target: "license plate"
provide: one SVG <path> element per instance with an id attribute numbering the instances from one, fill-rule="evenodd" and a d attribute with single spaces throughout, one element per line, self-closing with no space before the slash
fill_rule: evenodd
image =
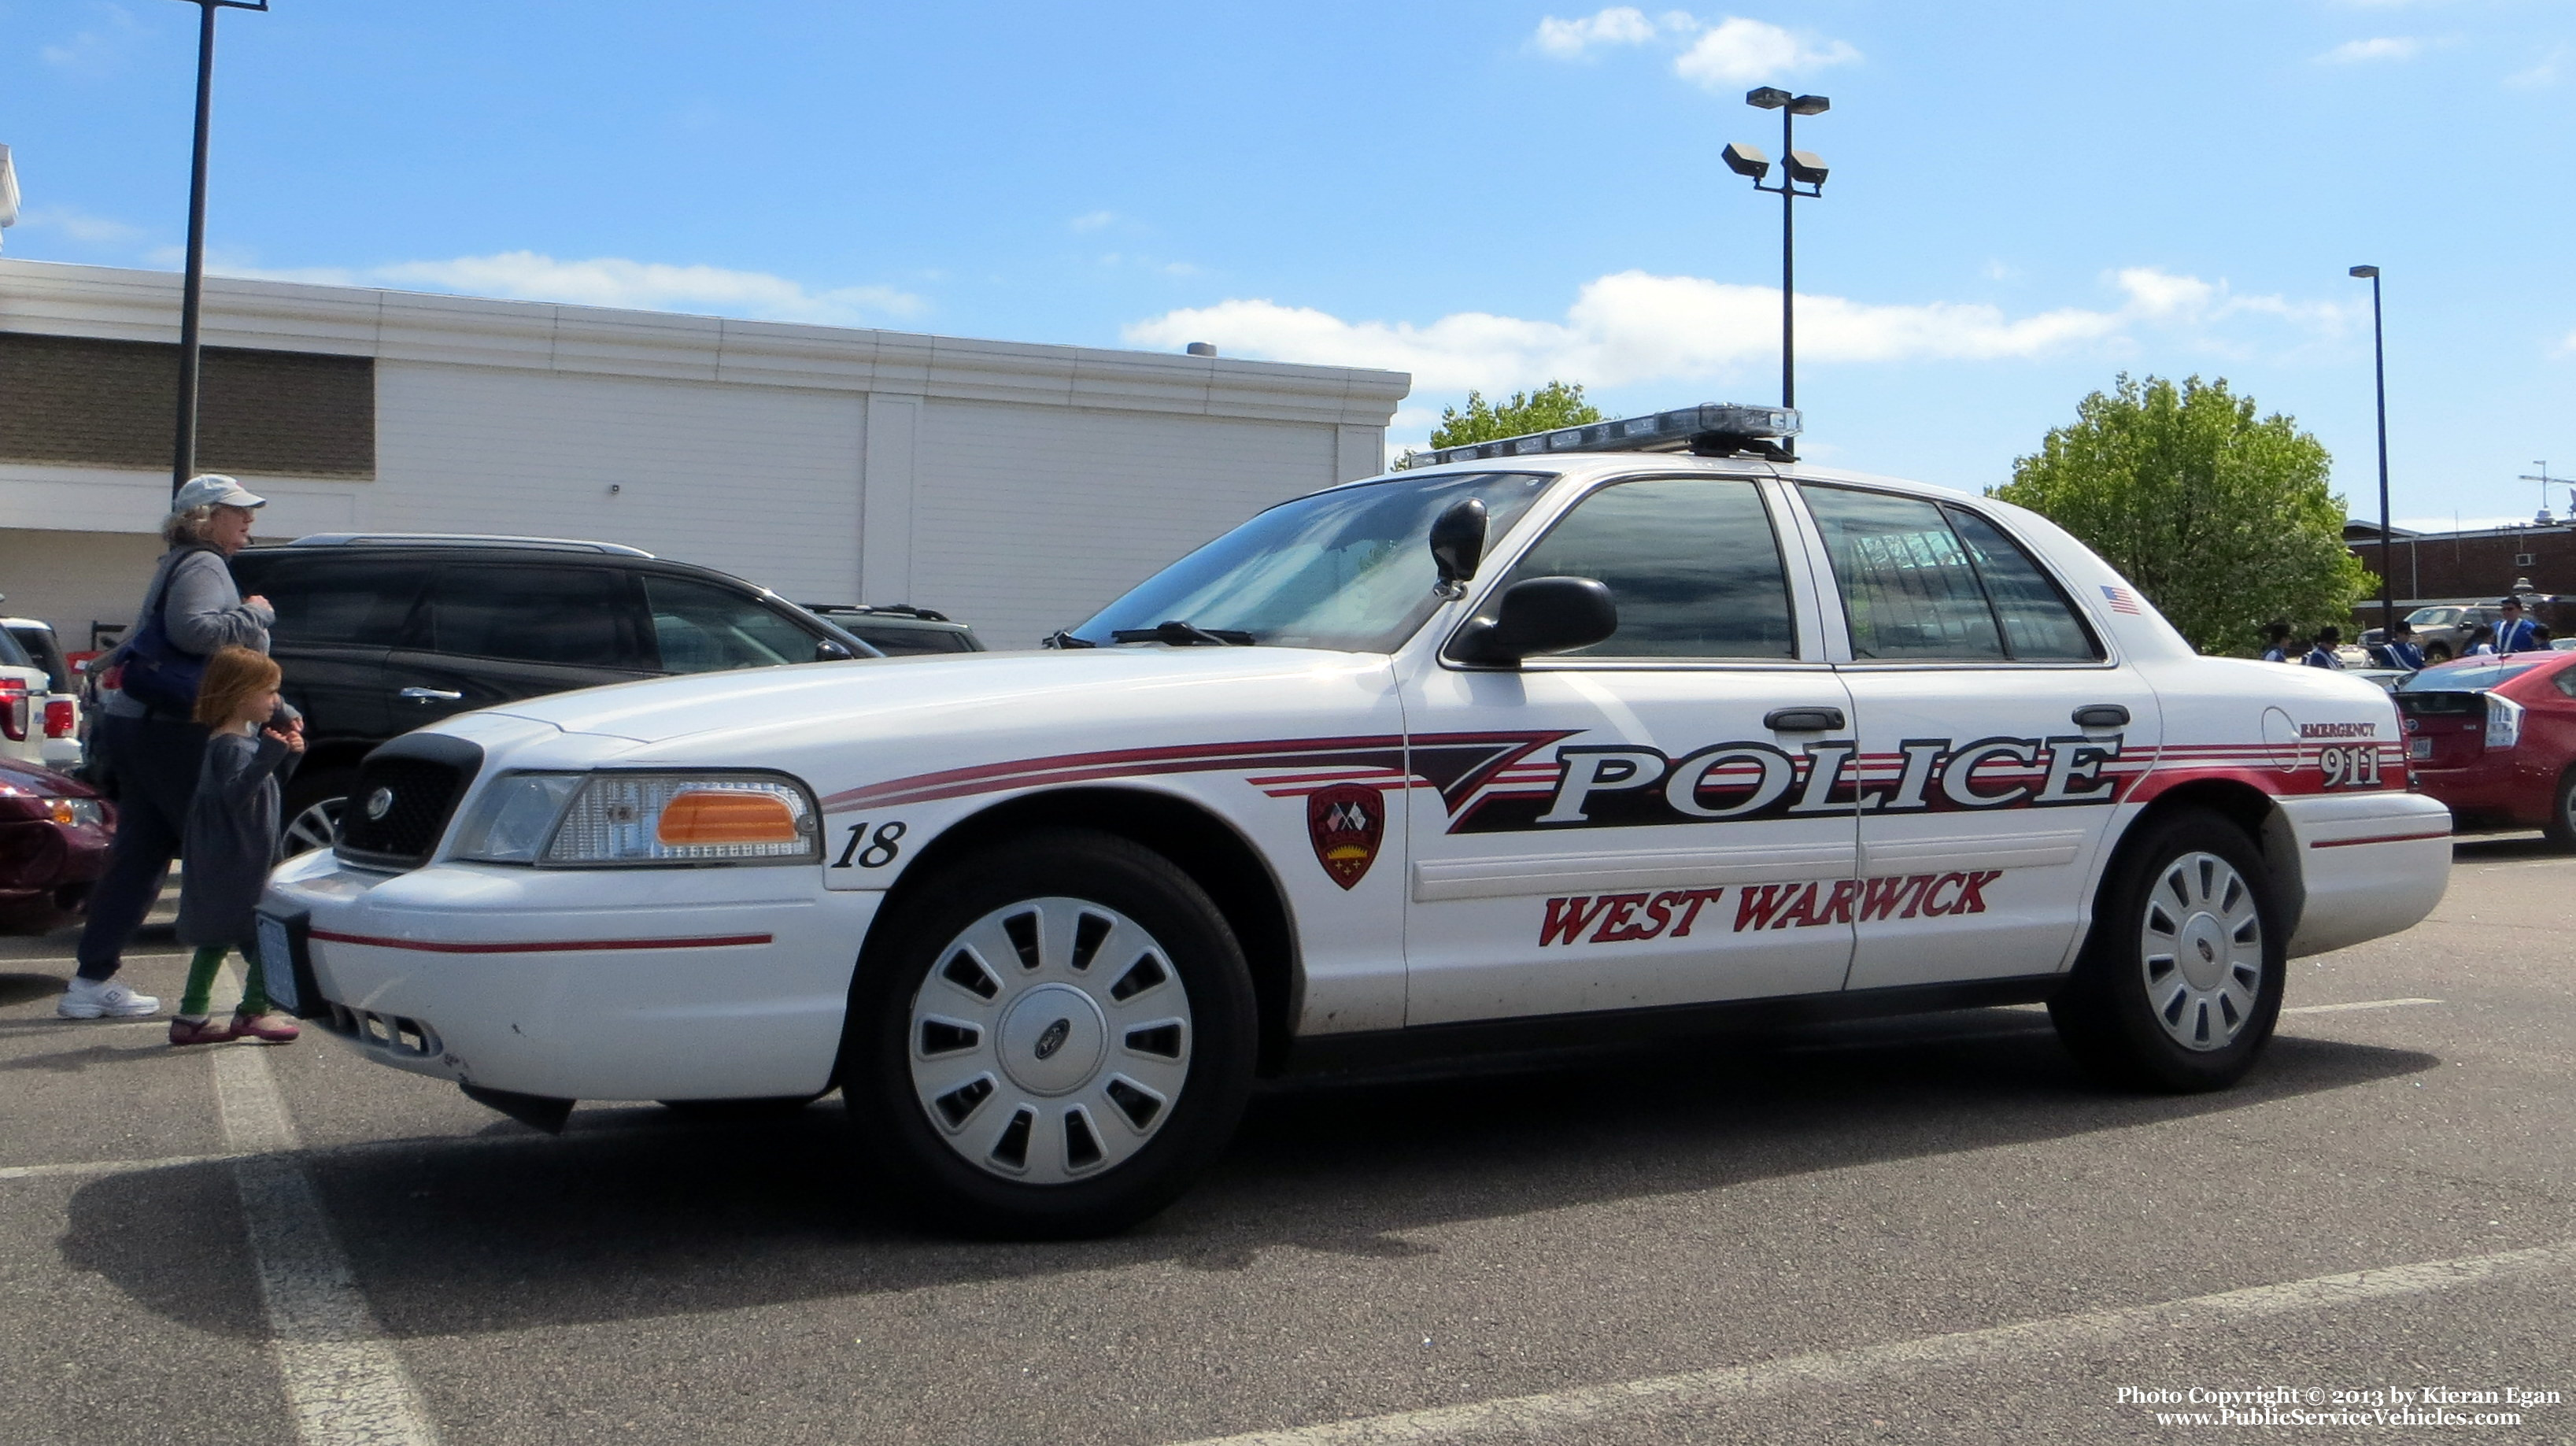
<path id="1" fill-rule="evenodd" d="M 301 1000 L 294 962 L 292 941 L 284 921 L 266 913 L 256 915 L 255 930 L 265 992 L 274 1006 L 290 1014 L 301 1014 Z"/>
<path id="2" fill-rule="evenodd" d="M 2413 760 L 2426 760 L 2431 758 L 2433 749 L 2433 740 L 2429 738 L 2416 738 L 2408 741 L 2408 759 Z"/>

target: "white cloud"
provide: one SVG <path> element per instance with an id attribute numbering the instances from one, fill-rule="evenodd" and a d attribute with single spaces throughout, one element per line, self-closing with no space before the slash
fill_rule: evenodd
<path id="1" fill-rule="evenodd" d="M 2506 84 L 2522 88 L 2539 88 L 2553 85 L 2560 77 L 2563 66 L 2568 57 L 2568 46 L 2559 46 L 2534 65 L 2506 77 Z"/>
<path id="2" fill-rule="evenodd" d="M 411 287 L 459 294 L 621 308 L 729 315 L 755 319 L 853 325 L 915 315 L 927 308 L 923 298 L 891 287 L 865 286 L 815 289 L 776 275 L 704 265 L 675 265 L 610 257 L 566 261 L 526 250 L 444 260 L 409 261 L 368 268 L 264 268 L 225 261 L 210 261 L 208 270 L 231 276 L 318 284 Z"/>
<path id="3" fill-rule="evenodd" d="M 1076 233 L 1085 233 L 1099 230 L 1113 224 L 1118 218 L 1115 212 L 1107 210 L 1096 210 L 1069 219 L 1067 226 Z"/>
<path id="4" fill-rule="evenodd" d="M 1125 329 L 1129 342 L 1158 348 L 1211 339 L 1231 355 L 1409 371 L 1422 393 L 1513 389 L 1563 376 L 1605 389 L 1649 380 L 1715 377 L 1776 356 L 1780 299 L 1776 289 L 1627 270 L 1586 283 L 1561 320 L 1524 319 L 1477 312 L 1454 313 L 1425 324 L 1345 320 L 1323 311 L 1260 299 L 1236 299 L 1150 318 Z M 2349 320 L 2341 306 L 2297 304 L 2277 297 L 2234 298 L 2222 284 L 2141 266 L 2107 277 L 2124 299 L 2111 309 L 2068 307 L 2013 318 L 1994 306 L 1963 303 L 1872 304 L 1834 296 L 1800 296 L 1798 315 L 1800 357 L 1820 362 L 2013 359 L 2115 338 L 2132 326 L 2205 327 L 2240 313 L 2265 314 L 2330 334 Z"/>
<path id="5" fill-rule="evenodd" d="M 1550 16 L 1542 19 L 1531 43 L 1539 51 L 1560 58 L 1578 58 L 1597 47 L 1644 44 L 1656 38 L 1662 28 L 1638 9 L 1626 6 L 1606 8 L 1591 16 L 1569 20 Z M 1676 12 L 1665 18 L 1695 28 L 1697 23 L 1687 15 Z"/>
<path id="6" fill-rule="evenodd" d="M 2553 357 L 2576 357 L 2576 331 L 2572 331 L 2550 352 Z"/>
<path id="7" fill-rule="evenodd" d="M 92 244 L 109 244 L 134 240 L 144 235 L 143 229 L 111 218 L 94 215 L 69 206 L 48 205 L 24 207 L 17 222 L 21 226 L 56 232 L 74 241 Z"/>
<path id="8" fill-rule="evenodd" d="M 82 30 L 63 43 L 41 46 L 38 53 L 46 64 L 83 76 L 96 77 L 111 73 L 127 44 L 144 31 L 127 10 L 116 4 L 93 4 L 90 8 L 105 18 L 103 28 Z"/>
<path id="9" fill-rule="evenodd" d="M 1618 6 L 1576 19 L 1543 18 L 1530 42 L 1533 49 L 1557 59 L 1580 59 L 1607 47 L 1648 45 L 1659 41 L 1684 45 L 1673 63 L 1674 72 L 1683 79 L 1713 90 L 1859 60 L 1859 52 L 1844 41 L 1807 38 L 1780 26 L 1753 19 L 1729 16 L 1710 23 L 1681 10 L 1650 16 L 1636 7 Z"/>
<path id="10" fill-rule="evenodd" d="M 2345 42 L 2319 55 L 2317 61 L 2323 64 L 2346 64 L 2410 60 L 2424 49 L 2425 41 L 2412 37 L 2380 37 Z"/>
<path id="11" fill-rule="evenodd" d="M 1674 71 L 1683 78 L 1712 90 L 1787 76 L 1859 59 L 1859 52 L 1842 41 L 1810 42 L 1780 27 L 1755 20 L 1729 17 L 1700 35 L 1689 50 L 1674 61 Z"/>

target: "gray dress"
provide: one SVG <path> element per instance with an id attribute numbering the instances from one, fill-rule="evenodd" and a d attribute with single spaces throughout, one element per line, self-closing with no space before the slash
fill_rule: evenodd
<path id="1" fill-rule="evenodd" d="M 290 755 L 285 743 L 225 730 L 208 739 L 195 793 L 187 816 L 182 853 L 185 862 L 176 934 L 187 945 L 241 947 L 253 942 L 255 906 L 280 852 L 280 769 Z"/>

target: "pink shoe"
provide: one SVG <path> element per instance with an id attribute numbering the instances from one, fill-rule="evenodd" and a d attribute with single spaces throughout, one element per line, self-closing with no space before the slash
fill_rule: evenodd
<path id="1" fill-rule="evenodd" d="M 229 1025 L 219 1024 L 210 1018 L 192 1021 L 182 1018 L 174 1018 L 169 1026 L 168 1041 L 172 1046 L 181 1046 L 227 1042 L 235 1038 L 239 1023 L 238 1019 Z"/>
<path id="2" fill-rule="evenodd" d="M 228 1038 L 252 1038 L 271 1043 L 283 1043 L 295 1041 L 300 1035 L 300 1027 L 286 1016 L 278 1014 L 251 1015 L 246 1013 L 233 1016 Z"/>

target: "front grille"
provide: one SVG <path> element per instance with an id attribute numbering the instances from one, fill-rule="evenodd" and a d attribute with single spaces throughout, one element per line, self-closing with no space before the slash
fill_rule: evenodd
<path id="1" fill-rule="evenodd" d="M 370 867 L 408 869 L 424 863 L 440 840 L 456 805 L 480 767 L 481 751 L 474 745 L 436 735 L 414 735 L 383 747 L 365 759 L 344 810 L 337 855 L 346 861 Z"/>

